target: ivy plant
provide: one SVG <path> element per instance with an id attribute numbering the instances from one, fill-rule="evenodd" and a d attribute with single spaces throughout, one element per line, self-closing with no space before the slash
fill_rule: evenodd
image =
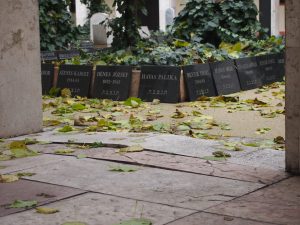
<path id="1" fill-rule="evenodd" d="M 72 22 L 71 15 L 67 8 L 70 4 L 70 0 L 39 0 L 40 28 L 41 50 L 47 50 L 52 51 L 62 49 L 66 49 L 72 44 L 76 41 L 77 35 L 79 34 L 79 30 L 74 26 Z"/>
<path id="2" fill-rule="evenodd" d="M 109 31 L 107 35 L 111 35 L 113 32 L 114 38 L 111 46 L 115 49 L 122 49 L 135 46 L 141 38 L 140 37 L 138 30 L 141 24 L 139 17 L 141 13 L 145 15 L 148 13 L 145 7 L 145 0 L 114 0 L 113 5 L 117 10 L 121 16 L 108 21 L 109 28 L 110 26 L 112 31 Z"/>
<path id="3" fill-rule="evenodd" d="M 174 24 L 171 30 L 175 37 L 190 41 L 196 38 L 197 39 L 204 43 L 208 42 L 218 46 L 222 41 L 232 43 L 246 39 L 257 39 L 260 33 L 262 37 L 265 31 L 257 20 L 258 10 L 253 0 L 225 0 L 221 1 L 205 0 L 189 0 L 184 8 L 175 19 Z"/>
<path id="4" fill-rule="evenodd" d="M 111 10 L 107 4 L 106 4 L 105 0 L 80 0 L 81 2 L 81 3 L 85 4 L 88 10 L 89 10 L 88 17 L 86 18 L 90 19 L 91 18 L 93 14 L 100 12 L 105 13 L 110 13 L 111 11 Z"/>

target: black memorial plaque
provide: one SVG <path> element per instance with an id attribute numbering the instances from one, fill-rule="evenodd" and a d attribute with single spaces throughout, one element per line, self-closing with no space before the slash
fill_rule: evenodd
<path id="1" fill-rule="evenodd" d="M 170 66 L 141 66 L 141 75 L 139 93 L 139 97 L 143 100 L 147 101 L 151 101 L 154 99 L 159 99 L 163 102 L 168 103 L 177 103 L 179 100 L 180 82 L 180 78 L 181 72 L 180 67 Z"/>
<path id="2" fill-rule="evenodd" d="M 185 80 L 188 96 L 190 101 L 195 101 L 198 97 L 203 96 L 216 96 L 216 92 L 209 64 L 199 64 L 197 65 L 191 65 L 183 67 L 184 78 Z"/>
<path id="3" fill-rule="evenodd" d="M 212 74 L 214 79 L 218 95 L 224 95 L 238 92 L 241 90 L 237 73 L 235 65 L 233 60 L 226 60 L 228 61 L 215 62 L 210 64 L 212 70 Z"/>
<path id="4" fill-rule="evenodd" d="M 43 64 L 41 65 L 42 79 L 42 94 L 44 95 L 48 95 L 50 90 L 53 86 L 54 72 L 54 65 L 52 64 Z"/>
<path id="5" fill-rule="evenodd" d="M 262 86 L 263 84 L 262 74 L 261 74 L 256 57 L 252 57 L 248 58 L 244 58 L 236 59 L 235 61 L 240 82 L 241 88 L 243 90 L 248 90 L 257 88 Z"/>
<path id="6" fill-rule="evenodd" d="M 77 96 L 88 97 L 89 93 L 91 79 L 92 75 L 92 71 L 93 67 L 92 66 L 80 65 L 62 65 L 60 68 L 59 72 L 58 77 L 57 87 L 63 89 L 63 88 L 67 88 L 71 90 L 72 96 Z"/>
<path id="7" fill-rule="evenodd" d="M 89 41 L 83 41 L 80 43 L 80 47 L 82 50 L 83 51 L 87 53 L 92 53 L 96 51 L 96 50 L 94 46 L 93 42 Z"/>
<path id="8" fill-rule="evenodd" d="M 260 68 L 261 73 L 263 77 L 263 83 L 264 85 L 273 83 L 279 81 L 280 81 L 277 69 L 277 56 L 276 54 L 273 54 L 269 55 L 257 56 L 257 61 Z"/>
<path id="9" fill-rule="evenodd" d="M 132 74 L 132 66 L 96 66 L 96 72 L 93 91 L 92 93 L 92 97 L 97 98 L 105 99 L 109 99 L 117 101 L 121 101 L 125 100 L 129 97 L 129 93 L 131 84 Z"/>
<path id="10" fill-rule="evenodd" d="M 77 50 L 71 50 L 67 51 L 57 51 L 58 56 L 59 60 L 64 60 L 71 59 L 75 57 L 80 56 L 80 52 Z"/>
<path id="11" fill-rule="evenodd" d="M 278 81 L 282 81 L 284 76 L 285 76 L 285 53 L 278 53 L 277 55 L 276 53 L 277 67 L 276 71 L 277 73 Z"/>
<path id="12" fill-rule="evenodd" d="M 58 60 L 58 57 L 56 52 L 46 51 L 42 51 L 41 54 L 41 61 L 45 62 L 48 61 L 54 61 Z"/>

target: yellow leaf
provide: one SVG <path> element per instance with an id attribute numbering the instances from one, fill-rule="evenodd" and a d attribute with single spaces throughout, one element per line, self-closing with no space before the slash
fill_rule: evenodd
<path id="1" fill-rule="evenodd" d="M 36 212 L 42 214 L 53 214 L 59 212 L 59 210 L 57 209 L 45 207 L 38 207 L 37 209 L 36 207 Z"/>
<path id="2" fill-rule="evenodd" d="M 122 148 L 118 150 L 117 149 L 117 153 L 127 153 L 136 152 L 140 152 L 144 150 L 144 148 L 140 145 L 133 145 L 133 146 Z"/>
<path id="3" fill-rule="evenodd" d="M 15 175 L 0 175 L 0 183 L 10 183 L 15 182 L 19 180 L 19 177 Z"/>

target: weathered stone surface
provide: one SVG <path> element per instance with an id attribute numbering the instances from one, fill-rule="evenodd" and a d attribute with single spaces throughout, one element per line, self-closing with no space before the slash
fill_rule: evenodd
<path id="1" fill-rule="evenodd" d="M 250 194 L 234 200 L 209 209 L 208 212 L 219 213 L 230 216 L 234 216 L 247 219 L 254 219 L 260 221 L 268 222 L 278 224 L 294 224 L 292 225 L 300 224 L 300 177 L 293 177 L 273 185 Z"/>
<path id="2" fill-rule="evenodd" d="M 285 167 L 285 151 L 280 151 L 269 149 L 264 149 L 260 150 L 254 151 L 240 157 L 232 157 L 227 161 L 229 162 L 236 163 L 242 165 L 252 166 L 256 167 L 272 169 L 283 172 Z"/>
<path id="3" fill-rule="evenodd" d="M 286 165 L 287 171 L 295 173 L 300 174 L 300 106 L 299 87 L 300 79 L 299 75 L 300 55 L 300 28 L 300 12 L 299 1 L 295 0 L 291 0 L 286 2 L 286 69 L 286 144 Z"/>
<path id="4" fill-rule="evenodd" d="M 232 217 L 207 213 L 197 213 L 192 215 L 176 221 L 168 224 L 169 225 L 220 225 L 218 224 L 227 225 L 267 225 L 270 223 L 266 223 L 248 220 Z"/>
<path id="5" fill-rule="evenodd" d="M 70 154 L 74 156 L 83 155 L 90 158 L 115 161 L 142 165 L 145 166 L 153 166 L 158 168 L 169 169 L 180 171 L 220 177 L 252 182 L 259 183 L 270 184 L 281 180 L 289 176 L 288 174 L 282 171 L 274 170 L 272 169 L 241 165 L 225 161 L 217 162 L 219 161 L 208 161 L 200 158 L 183 156 L 150 151 L 137 152 L 124 154 L 117 153 L 118 148 L 107 148 L 107 147 L 87 149 L 79 149 L 74 146 L 59 144 L 37 145 L 31 145 L 31 149 L 40 151 L 44 153 L 55 153 L 56 150 L 63 149 L 69 149 L 76 150 Z M 247 158 L 245 163 L 249 161 Z M 61 161 L 63 156 L 60 157 Z"/>
<path id="6" fill-rule="evenodd" d="M 5 216 L 17 212 L 23 211 L 26 209 L 20 209 L 8 208 L 10 204 L 11 204 L 16 200 L 36 200 L 38 203 L 38 205 L 41 205 L 52 202 L 72 196 L 84 193 L 83 191 L 76 189 L 47 184 L 25 180 L 21 180 L 13 183 L 0 183 L 0 216 Z M 1 222 L 2 225 L 6 223 Z M 24 222 L 23 220 L 19 222 Z M 0 221 L 2 221 L 1 217 Z"/>
<path id="7" fill-rule="evenodd" d="M 37 172 L 35 176 L 28 178 L 33 180 L 52 183 L 87 190 L 124 197 L 187 208 L 201 210 L 218 204 L 253 191 L 264 186 L 261 184 L 253 183 L 193 174 L 152 168 L 138 167 L 138 171 L 130 173 L 120 173 L 109 171 L 111 167 L 121 165 L 115 163 L 89 159 L 77 159 L 66 156 L 66 160 L 47 166 L 33 168 L 29 172 Z"/>
<path id="8" fill-rule="evenodd" d="M 8 216 L 1 218 L 1 223 L 8 225 L 24 225 L 41 224 L 45 225 L 62 224 L 65 222 L 74 221 L 79 221 L 84 222 L 90 225 L 109 225 L 118 223 L 121 221 L 128 220 L 134 218 L 140 218 L 141 216 L 150 220 L 156 225 L 162 225 L 177 219 L 188 215 L 195 212 L 191 210 L 181 209 L 174 207 L 133 200 L 110 196 L 99 194 L 88 194 L 90 193 L 48 205 L 50 207 L 59 209 L 61 212 L 48 216 L 38 214 L 33 210 L 17 214 L 12 216 Z"/>
<path id="9" fill-rule="evenodd" d="M 0 174 L 10 173 L 27 169 L 27 170 L 33 168 L 37 166 L 41 166 L 48 165 L 52 163 L 55 163 L 59 161 L 64 160 L 64 158 L 59 156 L 53 155 L 41 155 L 37 156 L 24 158 L 14 159 L 16 160 L 2 161 L 0 162 L 0 166 L 2 166 L 5 168 L 1 169 L 0 167 Z"/>
<path id="10" fill-rule="evenodd" d="M 42 108 L 41 110 L 42 100 L 40 54 L 39 29 L 38 8 L 38 0 L 12 0 L 10 1 L 1 1 L 0 6 L 0 72 L 0 137 L 5 137 L 21 135 L 40 131 L 42 128 Z"/>

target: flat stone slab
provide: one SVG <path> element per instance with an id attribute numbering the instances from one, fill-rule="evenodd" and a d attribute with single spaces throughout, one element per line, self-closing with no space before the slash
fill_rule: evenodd
<path id="1" fill-rule="evenodd" d="M 208 161 L 200 158 L 183 156 L 150 151 L 137 152 L 124 154 L 117 153 L 118 148 L 110 148 L 104 147 L 100 148 L 86 149 L 82 150 L 65 144 L 52 144 L 42 145 L 36 144 L 38 145 L 30 145 L 31 149 L 37 150 L 46 153 L 55 153 L 56 150 L 61 149 L 73 149 L 76 151 L 70 155 L 78 156 L 82 154 L 90 158 L 106 160 L 136 164 L 180 171 L 200 174 L 246 181 L 258 183 L 269 184 L 277 182 L 289 176 L 286 172 L 270 169 L 251 166 L 238 165 L 227 161 L 222 162 L 214 161 Z"/>
<path id="2" fill-rule="evenodd" d="M 64 160 L 64 158 L 56 155 L 44 155 L 42 154 L 37 156 L 31 157 L 22 158 L 6 161 L 0 161 L 0 174 L 12 173 L 26 169 L 29 169 L 38 166 L 47 165 L 53 163 L 55 163 L 61 160 Z"/>
<path id="3" fill-rule="evenodd" d="M 219 140 L 209 140 L 192 138 L 184 136 L 167 134 L 141 133 L 122 133 L 112 132 L 90 133 L 77 133 L 75 132 L 66 134 L 55 131 L 48 131 L 37 134 L 22 136 L 10 140 L 22 140 L 26 138 L 36 138 L 38 141 L 60 143 L 67 143 L 71 142 L 78 143 L 84 143 L 88 144 L 96 142 L 101 142 L 107 145 L 116 146 L 120 145 L 123 146 L 130 146 L 139 144 L 145 148 L 154 151 L 162 152 L 195 157 L 200 157 L 211 156 L 213 152 L 222 149 L 226 152 L 230 152 L 233 157 L 241 157 L 255 151 L 259 150 L 259 148 L 250 148 L 245 146 L 243 151 L 228 151 L 224 150 L 224 147 Z"/>
<path id="4" fill-rule="evenodd" d="M 253 152 L 251 152 L 241 157 L 233 157 L 227 160 L 230 162 L 236 163 L 238 164 L 252 166 L 264 168 L 274 169 L 282 171 L 286 170 L 285 169 L 285 151 L 276 150 L 268 149 L 263 149 Z"/>
<path id="5" fill-rule="evenodd" d="M 294 224 L 292 225 L 300 224 L 300 177 L 293 177 L 255 192 L 234 200 L 222 204 L 207 210 L 209 212 L 223 214 L 229 216 L 234 216 L 243 218 L 250 219 L 278 224 Z"/>
<path id="6" fill-rule="evenodd" d="M 180 219 L 174 222 L 169 223 L 168 225 L 220 225 L 218 224 L 227 225 L 269 225 L 269 223 L 260 222 L 238 218 L 221 215 L 212 214 L 208 213 L 197 213 L 190 216 L 188 216 L 182 219 Z"/>
<path id="7" fill-rule="evenodd" d="M 90 159 L 78 159 L 70 157 L 64 157 L 67 159 L 48 166 L 34 168 L 27 172 L 37 173 L 36 175 L 27 179 L 62 185 L 107 194 L 157 203 L 198 210 L 202 210 L 256 190 L 264 186 L 261 184 L 207 176 L 153 168 L 130 166 L 138 169 L 138 171 L 130 173 L 121 173 L 108 171 L 113 167 L 122 165 L 116 163 Z"/>
<path id="8" fill-rule="evenodd" d="M 73 196 L 84 193 L 84 191 L 72 188 L 65 187 L 37 182 L 25 180 L 21 180 L 11 183 L 0 183 L 0 204 L 1 202 L 0 211 L 0 216 L 3 216 L 22 211 L 26 210 L 21 208 L 21 209 L 9 208 L 7 207 L 11 204 L 16 200 L 36 200 L 38 203 L 38 205 L 42 205 Z M 1 224 L 6 224 L 0 218 Z M 19 222 L 24 222 L 23 220 Z"/>
<path id="9" fill-rule="evenodd" d="M 7 225 L 29 225 L 36 224 L 51 225 L 55 224 L 59 225 L 65 222 L 76 221 L 87 223 L 89 225 L 110 225 L 134 218 L 140 218 L 141 216 L 150 220 L 156 225 L 163 225 L 174 220 L 184 217 L 195 212 L 196 211 L 157 204 L 139 201 L 100 194 L 93 193 L 89 193 L 83 195 L 47 205 L 47 207 L 57 208 L 60 212 L 50 215 L 44 215 L 36 213 L 32 210 L 1 218 L 1 223 Z"/>

